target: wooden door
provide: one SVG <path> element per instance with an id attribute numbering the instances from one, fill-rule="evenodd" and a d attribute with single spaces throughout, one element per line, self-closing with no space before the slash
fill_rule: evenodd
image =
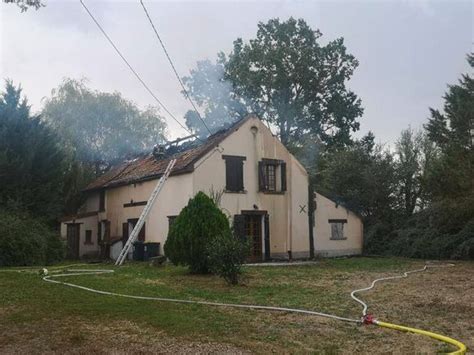
<path id="1" fill-rule="evenodd" d="M 252 262 L 258 262 L 262 261 L 262 215 L 245 215 L 246 220 L 245 227 L 245 233 L 250 243 L 251 248 L 250 252 L 249 261 Z"/>
<path id="2" fill-rule="evenodd" d="M 127 240 L 129 236 L 132 232 L 136 225 L 138 221 L 138 219 L 128 219 L 129 226 L 128 227 L 128 235 L 126 239 Z M 137 240 L 143 242 L 145 241 L 145 237 L 146 223 L 143 223 L 143 225 L 138 235 L 138 236 Z"/>
<path id="3" fill-rule="evenodd" d="M 67 257 L 71 259 L 78 259 L 79 257 L 79 250 L 80 228 L 80 224 L 68 224 L 67 227 Z"/>

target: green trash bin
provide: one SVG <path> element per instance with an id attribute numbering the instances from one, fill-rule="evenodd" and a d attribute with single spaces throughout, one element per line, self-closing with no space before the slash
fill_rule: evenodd
<path id="1" fill-rule="evenodd" d="M 145 259 L 145 246 L 143 242 L 141 241 L 137 241 L 133 243 L 134 247 L 133 254 L 133 260 L 138 261 L 144 261 Z"/>
<path id="2" fill-rule="evenodd" d="M 150 242 L 143 244 L 145 245 L 144 260 L 146 261 L 153 257 L 159 256 L 160 254 L 160 243 Z"/>

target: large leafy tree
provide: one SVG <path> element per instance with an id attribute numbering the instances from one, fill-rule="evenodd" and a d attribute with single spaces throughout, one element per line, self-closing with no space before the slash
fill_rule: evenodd
<path id="1" fill-rule="evenodd" d="M 448 91 L 444 97 L 444 112 L 431 108 L 431 117 L 425 127 L 429 137 L 441 151 L 441 156 L 432 169 L 429 182 L 429 187 L 434 198 L 436 199 L 461 197 L 474 192 L 474 80 L 470 75 L 464 74 L 458 84 L 449 86 Z M 474 68 L 474 56 L 472 52 L 467 58 L 471 68 Z"/>
<path id="2" fill-rule="evenodd" d="M 298 146 L 303 136 L 321 140 L 325 144 L 336 146 L 343 146 L 350 143 L 350 132 L 358 130 L 359 124 L 357 120 L 363 113 L 360 98 L 346 87 L 346 83 L 351 77 L 358 64 L 357 60 L 347 51 L 342 38 L 331 41 L 325 45 L 320 44 L 321 33 L 312 29 L 304 20 L 291 18 L 283 22 L 275 18 L 265 23 L 259 23 L 256 37 L 247 43 L 239 38 L 234 42 L 233 51 L 227 56 L 220 52 L 216 66 L 199 64 L 197 69 L 185 81 L 192 96 L 206 107 L 206 117 L 212 126 L 215 119 L 212 114 L 216 105 L 229 119 L 251 110 L 275 127 L 282 142 L 289 147 Z M 222 85 L 227 82 L 231 84 L 231 89 L 224 96 L 208 89 L 209 82 L 201 78 L 211 78 L 214 73 L 221 74 L 217 82 Z M 203 131 L 197 120 L 189 120 L 192 129 Z"/>
<path id="3" fill-rule="evenodd" d="M 85 84 L 84 80 L 66 79 L 58 88 L 52 91 L 52 96 L 47 99 L 42 113 L 44 118 L 59 134 L 63 139 L 68 149 L 78 161 L 93 165 L 97 176 L 113 164 L 134 154 L 150 150 L 154 145 L 164 141 L 166 125 L 156 108 L 150 107 L 143 112 L 132 102 L 123 98 L 120 93 L 105 93 L 91 90 Z"/>
<path id="4" fill-rule="evenodd" d="M 59 138 L 37 115 L 32 115 L 26 98 L 22 97 L 20 87 L 14 87 L 11 81 L 7 81 L 5 91 L 0 94 L 0 205 L 12 209 L 25 210 L 35 215 L 49 219 L 53 219 L 61 214 L 62 204 L 61 200 L 63 181 L 65 170 L 65 155 L 61 148 Z"/>

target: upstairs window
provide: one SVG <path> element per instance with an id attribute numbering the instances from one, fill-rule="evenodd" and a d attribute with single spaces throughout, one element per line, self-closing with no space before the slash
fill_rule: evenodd
<path id="1" fill-rule="evenodd" d="M 101 190 L 100 192 L 99 199 L 99 211 L 105 211 L 105 190 Z"/>
<path id="2" fill-rule="evenodd" d="M 286 164 L 283 160 L 269 159 L 263 159 L 259 163 L 259 191 L 267 193 L 283 193 L 287 190 L 286 177 Z"/>
<path id="3" fill-rule="evenodd" d="M 225 161 L 226 169 L 226 186 L 225 188 L 226 192 L 244 192 L 243 169 L 243 163 L 246 159 L 246 157 L 240 156 L 223 155 L 222 157 Z"/>
<path id="4" fill-rule="evenodd" d="M 344 235 L 344 226 L 347 222 L 347 220 L 345 219 L 329 219 L 328 221 L 331 227 L 331 240 L 345 240 L 346 238 Z"/>

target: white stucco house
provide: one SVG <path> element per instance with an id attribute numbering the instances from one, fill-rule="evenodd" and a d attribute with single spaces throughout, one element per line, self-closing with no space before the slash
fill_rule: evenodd
<path id="1" fill-rule="evenodd" d="M 161 243 L 161 252 L 168 233 L 169 226 L 187 203 L 197 192 L 222 192 L 220 207 L 236 230 L 251 240 L 252 250 L 250 260 L 257 261 L 280 259 L 306 258 L 311 255 L 332 256 L 361 254 L 363 239 L 363 225 L 361 219 L 354 213 L 319 194 L 309 192 L 307 171 L 271 132 L 257 116 L 250 115 L 231 126 L 210 136 L 204 143 L 192 145 L 189 149 L 160 159 L 151 154 L 126 162 L 114 168 L 90 184 L 85 190 L 87 201 L 77 215 L 62 218 L 61 235 L 67 241 L 70 257 L 74 258 L 92 256 L 115 257 L 128 237 L 151 193 L 171 158 L 176 158 L 177 162 L 161 192 L 139 236 L 139 241 Z"/>

